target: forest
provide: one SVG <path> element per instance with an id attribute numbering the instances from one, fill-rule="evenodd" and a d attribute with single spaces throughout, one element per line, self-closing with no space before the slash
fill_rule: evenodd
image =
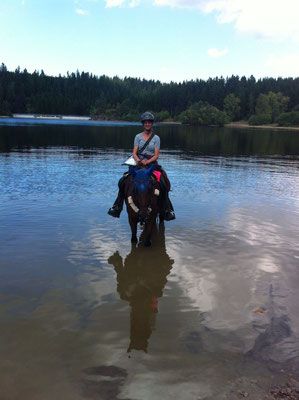
<path id="1" fill-rule="evenodd" d="M 26 69 L 22 70 L 18 67 L 15 71 L 9 71 L 3 62 L 0 68 L 0 116 L 8 116 L 17 113 L 90 116 L 95 119 L 139 121 L 140 114 L 146 110 L 152 111 L 156 116 L 157 121 L 180 121 L 184 123 L 204 125 L 223 125 L 231 121 L 245 120 L 254 125 L 274 123 L 281 125 L 299 125 L 299 78 L 276 78 L 266 77 L 258 80 L 253 76 L 248 77 L 242 76 L 220 77 L 210 78 L 206 80 L 198 79 L 189 81 L 164 83 L 159 81 L 128 77 L 122 79 L 118 77 L 99 76 L 86 72 L 76 72 L 69 73 L 65 76 L 60 75 L 56 77 L 46 75 L 43 70 L 29 73 Z"/>

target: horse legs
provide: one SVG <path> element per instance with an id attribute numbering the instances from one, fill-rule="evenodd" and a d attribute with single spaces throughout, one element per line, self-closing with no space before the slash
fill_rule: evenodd
<path id="1" fill-rule="evenodd" d="M 132 234 L 131 238 L 131 242 L 133 243 L 137 243 L 137 226 L 138 220 L 133 218 L 130 214 L 129 216 L 129 222 L 131 229 Z"/>

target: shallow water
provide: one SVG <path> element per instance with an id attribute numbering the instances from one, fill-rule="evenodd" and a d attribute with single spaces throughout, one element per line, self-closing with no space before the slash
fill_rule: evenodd
<path id="1" fill-rule="evenodd" d="M 299 226 L 299 136 L 297 132 L 247 131 L 177 127 L 156 127 L 164 146 L 160 159 L 172 182 L 171 198 L 178 218 L 158 228 L 151 248 L 132 247 L 126 213 L 114 220 L 106 214 L 116 194 L 117 181 L 125 169 L 120 165 L 129 153 L 134 136 L 140 127 L 45 126 L 0 126 L 0 329 L 1 333 L 0 392 L 3 399 L 173 399 L 238 399 L 243 391 L 259 399 L 289 366 L 297 366 L 299 343 L 299 252 L 298 248 Z"/>

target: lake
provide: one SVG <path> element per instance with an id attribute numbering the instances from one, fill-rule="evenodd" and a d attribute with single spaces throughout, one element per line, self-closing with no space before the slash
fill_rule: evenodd
<path id="1" fill-rule="evenodd" d="M 299 133 L 291 131 L 191 127 L 172 125 L 157 125 L 154 130 L 161 137 L 162 149 L 159 160 L 167 172 L 172 184 L 171 196 L 177 219 L 157 228 L 151 248 L 131 246 L 129 225 L 125 211 L 118 220 L 108 216 L 107 211 L 116 197 L 118 180 L 126 169 L 121 163 L 130 155 L 135 134 L 141 131 L 141 125 L 104 124 L 38 123 L 2 119 L 0 123 L 0 324 L 1 337 L 0 380 L 1 400 L 101 399 L 106 400 L 239 399 L 243 397 L 262 399 L 272 385 L 286 381 L 299 365 L 299 169 Z"/>

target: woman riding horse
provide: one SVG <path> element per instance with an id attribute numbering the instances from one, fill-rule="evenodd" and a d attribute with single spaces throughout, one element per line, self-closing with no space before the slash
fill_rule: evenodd
<path id="1" fill-rule="evenodd" d="M 144 130 L 135 136 L 133 152 L 133 156 L 137 164 L 135 169 L 146 168 L 150 168 L 153 164 L 155 170 L 161 172 L 160 185 L 162 190 L 162 194 L 164 198 L 164 209 L 163 220 L 169 221 L 175 219 L 175 215 L 172 204 L 169 198 L 170 183 L 166 173 L 158 163 L 157 160 L 159 156 L 160 144 L 160 138 L 152 132 L 152 127 L 154 122 L 154 118 L 153 114 L 149 112 L 146 112 L 141 115 L 141 120 Z M 129 174 L 127 171 L 118 183 L 119 189 L 119 193 L 112 207 L 108 211 L 109 215 L 119 218 L 121 212 L 123 207 L 124 199 L 124 193 L 125 183 Z M 145 145 L 150 138 L 151 139 L 145 147 Z"/>

